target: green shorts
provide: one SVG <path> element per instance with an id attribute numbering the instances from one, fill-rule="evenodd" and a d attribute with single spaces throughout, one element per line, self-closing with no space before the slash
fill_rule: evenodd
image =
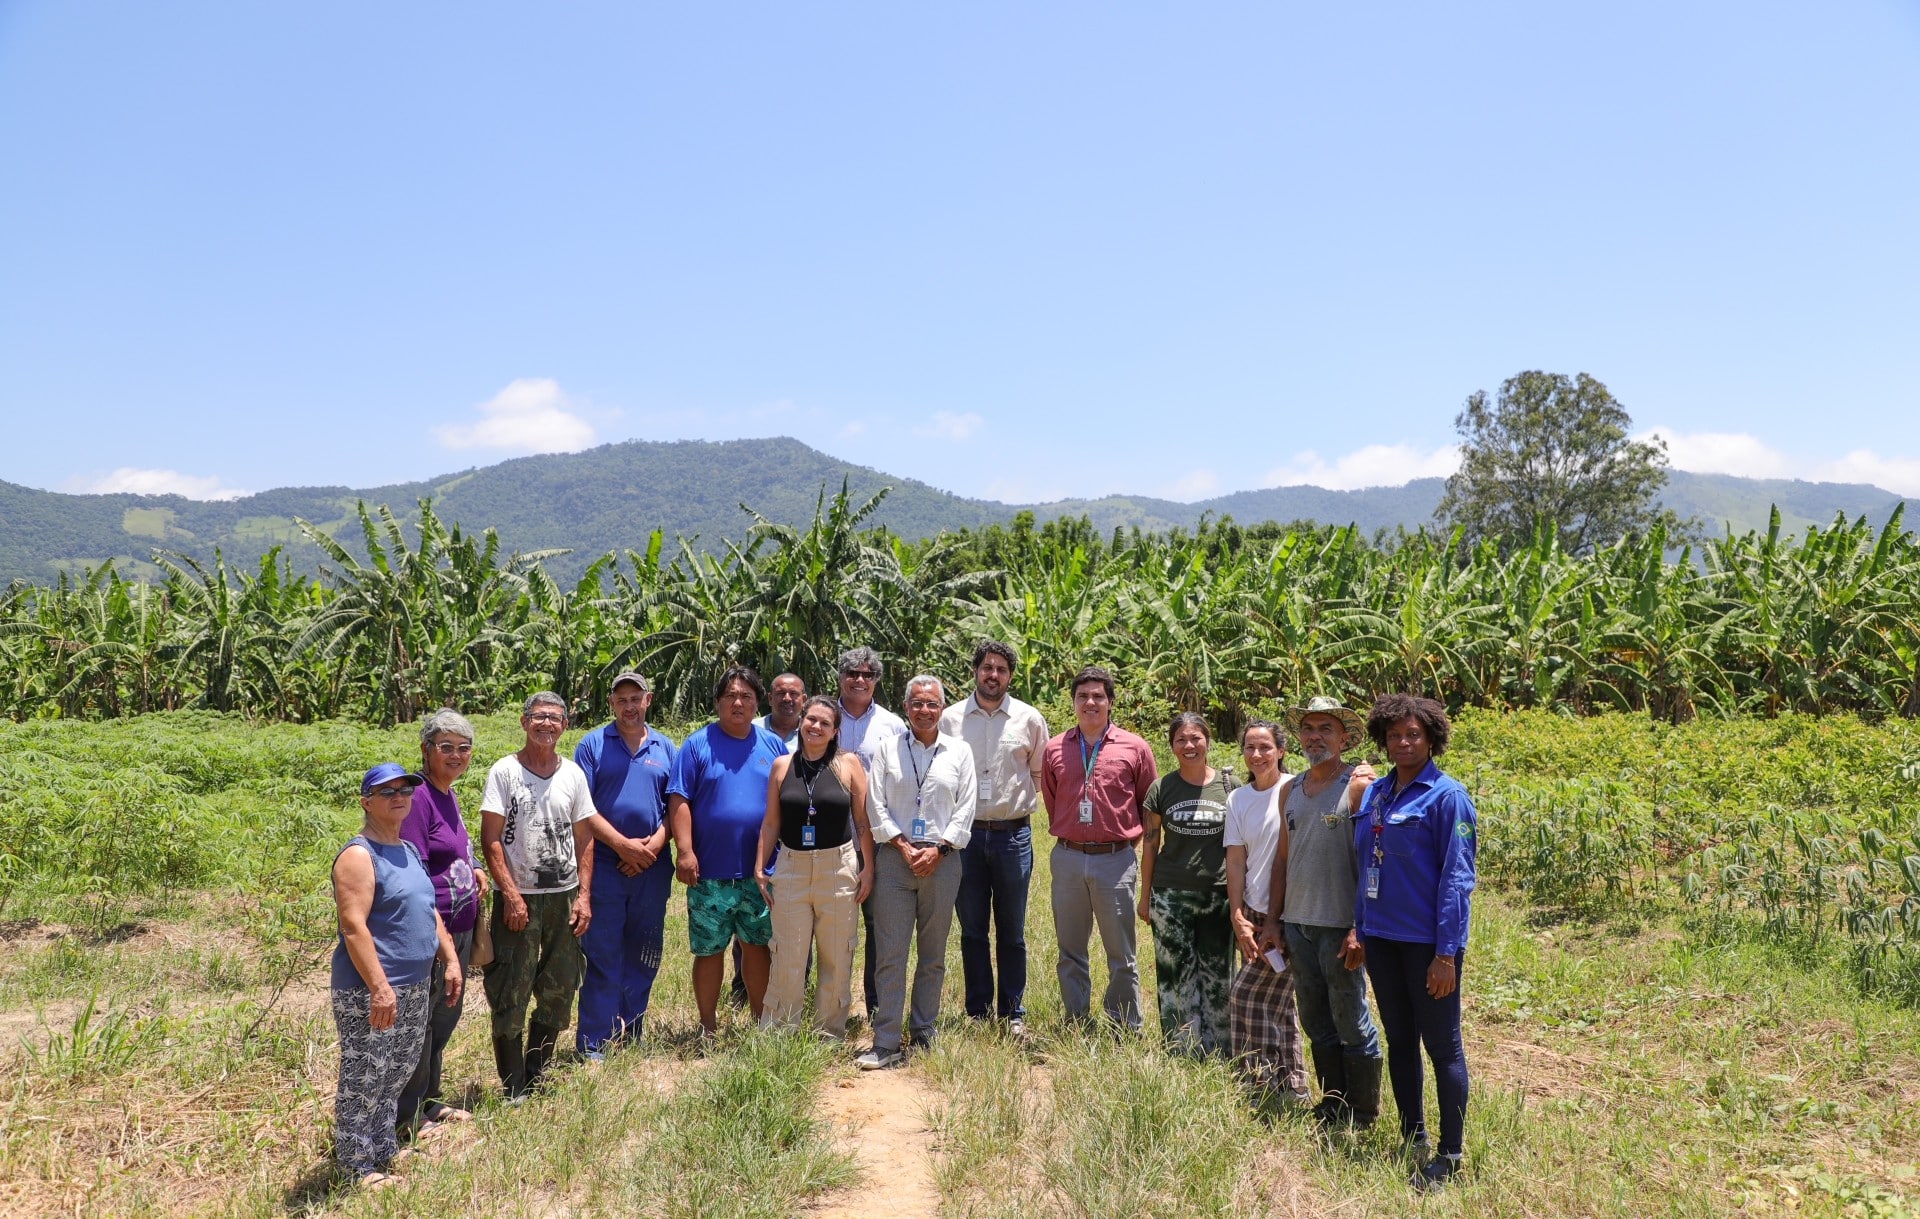
<path id="1" fill-rule="evenodd" d="M 744 943 L 762 946 L 770 944 L 772 929 L 769 909 L 754 878 L 735 879 L 703 879 L 687 890 L 690 950 L 695 957 L 712 956 L 725 951 L 736 936 Z"/>

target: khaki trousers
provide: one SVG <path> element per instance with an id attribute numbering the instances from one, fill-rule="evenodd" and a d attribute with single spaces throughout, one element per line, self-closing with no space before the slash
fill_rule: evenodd
<path id="1" fill-rule="evenodd" d="M 859 920 L 858 892 L 859 864 L 856 847 L 850 842 L 837 847 L 808 851 L 781 848 L 772 883 L 772 963 L 763 1019 L 765 1025 L 795 1027 L 802 1025 L 810 946 L 818 955 L 818 969 L 814 1013 L 814 1027 L 837 1040 L 845 1037 L 850 1007 L 851 972 Z"/>

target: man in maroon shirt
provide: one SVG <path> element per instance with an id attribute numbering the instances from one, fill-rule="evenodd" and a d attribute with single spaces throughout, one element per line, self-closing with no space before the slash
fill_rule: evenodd
<path id="1" fill-rule="evenodd" d="M 1051 856 L 1051 899 L 1059 953 L 1057 969 L 1064 1009 L 1070 1021 L 1086 1021 L 1091 1007 L 1090 941 L 1097 926 L 1110 973 L 1102 1007 L 1108 1017 L 1132 1030 L 1142 1028 L 1141 1001 L 1136 956 L 1137 861 L 1134 847 L 1143 834 L 1142 802 L 1158 775 L 1152 749 L 1141 737 L 1111 724 L 1114 684 L 1107 669 L 1089 665 L 1076 675 L 1071 688 L 1077 726 L 1047 742 L 1042 768 L 1042 793 L 1055 843 Z"/>

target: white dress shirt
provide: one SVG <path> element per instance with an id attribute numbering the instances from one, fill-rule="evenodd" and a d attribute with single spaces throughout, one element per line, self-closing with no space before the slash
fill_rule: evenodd
<path id="1" fill-rule="evenodd" d="M 869 790 L 868 809 L 875 842 L 888 842 L 904 834 L 915 845 L 945 842 L 956 849 L 964 848 L 969 840 L 976 802 L 976 776 L 972 752 L 960 738 L 938 733 L 932 746 L 922 745 L 910 732 L 885 737 L 876 749 Z M 915 832 L 914 821 L 924 821 L 924 832 Z"/>
<path id="2" fill-rule="evenodd" d="M 961 738 L 974 754 L 977 782 L 976 821 L 982 823 L 1003 821 L 1032 815 L 1039 807 L 1039 777 L 1049 733 L 1045 720 L 1035 708 L 1011 696 L 1004 697 L 999 707 L 991 712 L 981 708 L 973 695 L 944 711 L 939 724 L 940 733 Z"/>

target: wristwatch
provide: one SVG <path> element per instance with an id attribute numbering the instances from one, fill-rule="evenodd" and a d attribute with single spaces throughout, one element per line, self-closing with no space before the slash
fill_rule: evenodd
<path id="1" fill-rule="evenodd" d="M 941 857 L 947 857 L 954 849 L 951 843 L 943 841 L 937 845 L 938 852 Z"/>

